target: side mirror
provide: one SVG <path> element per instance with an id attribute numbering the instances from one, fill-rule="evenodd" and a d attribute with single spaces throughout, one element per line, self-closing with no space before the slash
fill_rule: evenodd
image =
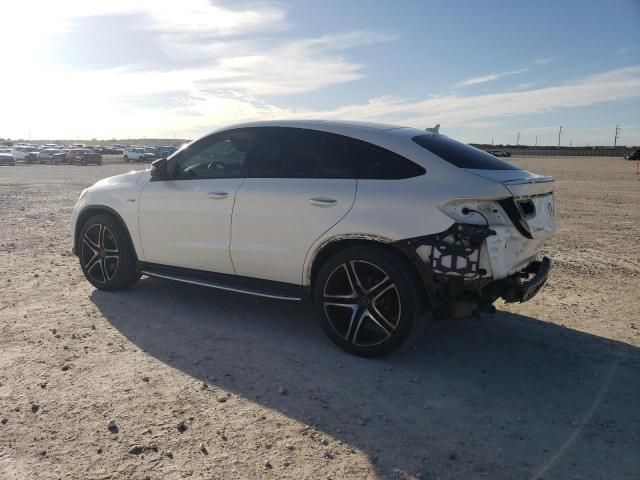
<path id="1" fill-rule="evenodd" d="M 173 178 L 176 176 L 176 172 L 178 163 L 177 161 L 178 159 L 178 155 L 174 155 L 166 159 L 166 168 L 167 178 Z"/>
<path id="2" fill-rule="evenodd" d="M 152 162 L 151 167 L 151 179 L 164 179 L 169 178 L 167 166 L 167 159 L 162 158 Z"/>

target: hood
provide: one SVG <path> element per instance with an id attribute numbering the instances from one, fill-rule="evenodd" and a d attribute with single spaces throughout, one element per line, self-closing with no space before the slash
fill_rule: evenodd
<path id="1" fill-rule="evenodd" d="M 481 177 L 500 183 L 515 197 L 539 195 L 553 192 L 554 177 L 539 175 L 529 171 L 517 169 L 509 170 L 492 170 L 470 169 L 464 169 L 469 172 Z"/>
<path id="2" fill-rule="evenodd" d="M 127 173 L 114 176 L 103 179 L 95 183 L 93 186 L 101 186 L 121 184 L 135 184 L 138 180 L 141 175 L 142 175 L 143 171 L 132 171 Z"/>

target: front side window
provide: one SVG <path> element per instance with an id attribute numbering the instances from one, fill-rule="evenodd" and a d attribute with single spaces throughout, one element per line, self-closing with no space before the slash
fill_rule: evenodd
<path id="1" fill-rule="evenodd" d="M 254 132 L 249 130 L 235 130 L 218 134 L 210 138 L 204 139 L 181 152 L 178 162 L 177 172 L 174 178 L 181 179 L 208 178 L 236 178 L 244 175 L 247 154 L 252 146 L 255 136 Z"/>

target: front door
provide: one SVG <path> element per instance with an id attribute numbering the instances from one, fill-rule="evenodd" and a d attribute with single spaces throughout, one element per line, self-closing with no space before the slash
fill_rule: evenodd
<path id="1" fill-rule="evenodd" d="M 204 138 L 178 153 L 176 171 L 171 179 L 149 181 L 142 191 L 140 199 L 139 221 L 142 246 L 146 262 L 230 274 L 234 273 L 229 251 L 231 215 L 236 194 L 245 177 L 245 157 L 252 143 L 254 134 L 248 130 L 231 130 Z"/>

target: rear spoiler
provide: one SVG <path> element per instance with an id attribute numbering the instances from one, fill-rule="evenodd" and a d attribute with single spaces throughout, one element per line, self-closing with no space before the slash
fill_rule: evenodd
<path id="1" fill-rule="evenodd" d="M 553 192 L 554 178 L 549 176 L 535 176 L 537 177 L 505 181 L 502 184 L 511 192 L 514 197 L 531 196 L 548 194 Z"/>

